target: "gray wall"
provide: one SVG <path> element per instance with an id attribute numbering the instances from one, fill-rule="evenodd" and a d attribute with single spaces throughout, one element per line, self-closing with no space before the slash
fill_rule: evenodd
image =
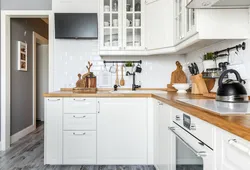
<path id="1" fill-rule="evenodd" d="M 52 8 L 52 0 L 1 0 L 1 9 L 6 10 L 51 10 Z"/>
<path id="2" fill-rule="evenodd" d="M 11 135 L 12 135 L 24 129 L 32 124 L 33 120 L 33 116 L 32 114 L 33 110 L 32 106 L 33 98 L 32 84 L 33 82 L 32 61 L 33 63 L 32 56 L 32 35 L 33 31 L 34 31 L 46 38 L 48 38 L 48 25 L 40 19 L 11 19 L 11 40 L 12 44 L 11 49 Z M 17 71 L 17 66 L 16 43 L 18 41 L 27 42 L 28 46 L 28 51 L 27 49 L 28 55 L 27 54 L 28 61 L 28 72 Z M 26 30 L 26 36 L 23 34 Z"/>

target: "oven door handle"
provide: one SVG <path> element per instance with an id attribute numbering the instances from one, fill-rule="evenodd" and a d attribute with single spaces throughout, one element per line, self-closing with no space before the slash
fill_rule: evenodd
<path id="1" fill-rule="evenodd" d="M 199 151 L 197 151 L 191 146 L 177 133 L 176 134 L 175 127 L 168 127 L 169 130 L 180 140 L 194 153 L 197 157 L 203 157 L 207 156 L 207 153 L 204 151 L 197 152 Z"/>

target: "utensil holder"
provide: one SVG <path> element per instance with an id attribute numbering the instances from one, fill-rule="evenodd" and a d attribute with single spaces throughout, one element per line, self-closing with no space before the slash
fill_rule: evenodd
<path id="1" fill-rule="evenodd" d="M 208 93 L 208 90 L 205 82 L 203 78 L 202 79 L 202 74 L 197 74 L 199 75 L 191 76 L 192 86 L 192 94 L 201 94 Z"/>

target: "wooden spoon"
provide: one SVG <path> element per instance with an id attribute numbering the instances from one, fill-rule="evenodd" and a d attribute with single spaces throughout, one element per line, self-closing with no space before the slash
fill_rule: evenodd
<path id="1" fill-rule="evenodd" d="M 123 77 L 123 64 L 121 67 L 121 76 L 120 85 L 123 86 L 125 85 L 125 81 Z"/>
<path id="2" fill-rule="evenodd" d="M 115 84 L 118 85 L 119 85 L 118 70 L 118 64 L 116 64 L 116 79 Z"/>

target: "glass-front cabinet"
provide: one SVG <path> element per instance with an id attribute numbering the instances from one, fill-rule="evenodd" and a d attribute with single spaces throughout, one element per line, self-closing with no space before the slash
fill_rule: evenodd
<path id="1" fill-rule="evenodd" d="M 144 10 L 143 12 L 144 6 L 144 1 L 142 0 L 124 0 L 124 9 L 125 9 L 123 17 L 123 23 L 124 27 L 123 36 L 123 43 L 124 47 L 126 50 L 133 49 L 142 49 L 142 48 L 144 45 L 143 36 L 144 20 L 143 16 Z"/>
<path id="2" fill-rule="evenodd" d="M 144 19 L 143 15 L 144 13 L 143 8 L 144 10 L 144 5 L 143 0 L 101 0 L 100 3 L 101 6 L 100 11 L 100 46 L 101 50 L 108 50 L 106 51 L 115 50 L 140 50 L 144 49 L 144 43 L 143 39 L 144 29 L 142 29 L 144 25 Z"/>
<path id="3" fill-rule="evenodd" d="M 175 20 L 176 34 L 175 32 L 176 38 L 176 43 L 183 41 L 184 39 L 193 35 L 196 31 L 196 24 L 195 9 L 190 9 L 186 8 L 186 5 L 191 1 L 189 0 L 174 0 L 175 2 Z"/>
<path id="4" fill-rule="evenodd" d="M 102 49 L 119 50 L 122 46 L 122 3 L 118 0 L 102 0 L 101 3 L 100 24 L 101 22 L 100 29 L 101 36 L 100 39 L 101 43 L 100 44 Z"/>

